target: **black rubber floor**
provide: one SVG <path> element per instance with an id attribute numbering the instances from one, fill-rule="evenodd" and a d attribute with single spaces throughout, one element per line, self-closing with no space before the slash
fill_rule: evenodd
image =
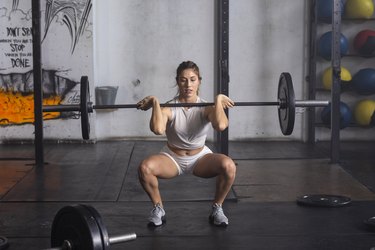
<path id="1" fill-rule="evenodd" d="M 158 152 L 164 142 L 132 141 L 121 142 L 102 142 L 94 144 L 46 144 L 45 151 L 47 164 L 41 170 L 29 165 L 33 157 L 33 147 L 29 145 L 0 145 L 1 196 L 0 203 L 0 236 L 6 236 L 10 243 L 9 249 L 44 249 L 50 246 L 50 234 L 52 221 L 57 211 L 66 205 L 80 203 L 92 205 L 98 210 L 102 217 L 110 235 L 134 232 L 139 236 L 137 240 L 113 246 L 112 249 L 315 249 L 375 249 L 375 233 L 366 228 L 363 221 L 375 215 L 375 201 L 373 197 L 375 184 L 374 143 L 350 143 L 342 145 L 343 156 L 341 164 L 332 166 L 322 164 L 329 158 L 329 143 L 319 143 L 314 146 L 290 142 L 243 142 L 230 144 L 230 154 L 238 163 L 237 187 L 248 186 L 249 190 L 241 190 L 263 199 L 250 199 L 245 194 L 241 198 L 233 191 L 224 205 L 224 209 L 230 220 L 230 224 L 226 229 L 213 227 L 207 222 L 214 188 L 214 180 L 208 180 L 186 176 L 160 182 L 160 188 L 164 198 L 167 215 L 167 225 L 153 230 L 146 226 L 151 204 L 141 189 L 136 176 L 136 166 L 146 155 Z M 300 206 L 294 201 L 279 201 L 293 190 L 286 192 L 279 191 L 289 187 L 287 182 L 294 183 L 299 182 L 299 188 L 305 181 L 295 180 L 304 173 L 306 177 L 305 186 L 313 185 L 309 176 L 320 177 L 316 173 L 329 173 L 333 184 L 325 183 L 319 191 L 345 190 L 345 185 L 356 189 L 355 194 L 364 199 L 354 201 L 348 206 L 337 208 L 318 208 Z M 272 180 L 269 191 L 274 197 L 264 195 L 263 180 Z M 281 186 L 277 191 L 275 183 Z"/>

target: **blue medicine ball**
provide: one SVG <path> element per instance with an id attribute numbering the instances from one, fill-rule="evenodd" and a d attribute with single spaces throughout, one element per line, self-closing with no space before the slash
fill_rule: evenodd
<path id="1" fill-rule="evenodd" d="M 318 19 L 322 20 L 325 22 L 330 23 L 332 20 L 333 4 L 333 0 L 318 0 L 317 3 L 317 13 Z M 341 0 L 340 3 L 341 16 L 343 16 L 344 10 L 344 2 L 345 1 Z"/>
<path id="2" fill-rule="evenodd" d="M 352 81 L 353 87 L 358 94 L 363 95 L 370 95 L 375 94 L 375 69 L 371 68 L 364 68 L 366 69 L 362 69 L 356 73 L 353 77 Z"/>
<path id="3" fill-rule="evenodd" d="M 318 44 L 318 52 L 320 56 L 327 60 L 331 60 L 332 40 L 332 31 L 331 31 L 324 33 L 320 38 Z M 349 43 L 347 38 L 342 34 L 341 33 L 340 40 L 340 52 L 341 56 L 343 56 L 347 54 L 349 47 Z"/>
<path id="4" fill-rule="evenodd" d="M 343 129 L 347 127 L 350 123 L 352 119 L 352 112 L 350 108 L 346 103 L 342 102 L 340 102 L 340 129 Z M 325 107 L 324 107 L 321 113 L 321 117 L 322 121 L 326 126 L 330 128 L 331 126 L 331 104 Z"/>

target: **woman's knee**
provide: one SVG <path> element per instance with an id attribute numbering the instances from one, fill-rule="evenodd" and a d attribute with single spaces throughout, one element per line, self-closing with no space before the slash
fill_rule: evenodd
<path id="1" fill-rule="evenodd" d="M 230 178 L 235 178 L 236 172 L 236 166 L 234 162 L 231 158 L 227 157 L 225 157 L 222 162 L 222 167 L 224 174 Z"/>
<path id="2" fill-rule="evenodd" d="M 148 159 L 146 159 L 142 161 L 138 168 L 138 173 L 139 177 L 143 179 L 146 176 L 153 175 L 153 162 Z"/>

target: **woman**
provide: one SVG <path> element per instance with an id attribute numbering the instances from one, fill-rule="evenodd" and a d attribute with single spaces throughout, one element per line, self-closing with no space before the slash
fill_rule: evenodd
<path id="1" fill-rule="evenodd" d="M 211 213 L 208 221 L 217 226 L 228 226 L 228 219 L 223 212 L 222 205 L 235 179 L 236 167 L 232 159 L 222 154 L 213 153 L 205 144 L 210 123 L 215 130 L 224 131 L 228 125 L 228 120 L 224 110 L 233 107 L 233 101 L 223 94 L 216 95 L 214 106 L 185 108 L 181 107 L 169 107 L 161 108 L 158 99 L 154 96 L 149 96 L 138 102 L 138 109 L 145 110 L 152 108 L 152 113 L 150 121 L 150 130 L 157 135 L 167 134 L 167 143 L 159 154 L 150 156 L 141 162 L 138 170 L 140 182 L 154 205 L 149 218 L 149 226 L 161 226 L 165 221 L 165 213 L 158 185 L 158 178 L 168 179 L 183 174 L 192 174 L 199 177 L 206 178 L 216 177 L 216 190 Z M 177 69 L 176 81 L 178 88 L 178 95 L 170 103 L 194 103 L 205 102 L 198 96 L 201 77 L 198 66 L 193 62 L 187 61 L 181 63 Z"/>

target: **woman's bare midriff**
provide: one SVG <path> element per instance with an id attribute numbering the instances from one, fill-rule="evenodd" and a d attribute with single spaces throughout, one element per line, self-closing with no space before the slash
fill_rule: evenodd
<path id="1" fill-rule="evenodd" d="M 175 153 L 180 156 L 192 156 L 197 154 L 203 150 L 204 146 L 196 149 L 182 149 L 174 147 L 168 144 L 167 145 L 171 151 L 172 150 Z"/>

